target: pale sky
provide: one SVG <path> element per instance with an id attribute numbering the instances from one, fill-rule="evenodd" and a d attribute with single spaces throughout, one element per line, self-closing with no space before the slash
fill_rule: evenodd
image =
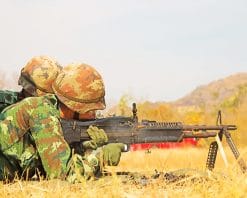
<path id="1" fill-rule="evenodd" d="M 198 86 L 238 72 L 247 72 L 247 0 L 86 0 L 0 0 L 0 69 L 10 75 L 13 72 L 18 72 L 31 57 L 38 55 L 48 55 L 57 59 L 63 66 L 73 62 L 82 62 L 93 65 L 102 75 L 105 81 L 107 101 L 117 101 L 124 94 L 129 94 L 138 100 L 146 99 L 150 101 L 171 101 L 184 96 Z"/>

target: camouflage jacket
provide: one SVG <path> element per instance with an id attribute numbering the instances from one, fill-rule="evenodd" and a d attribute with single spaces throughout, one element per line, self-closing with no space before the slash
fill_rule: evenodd
<path id="1" fill-rule="evenodd" d="M 32 97 L 26 98 L 21 101 L 6 108 L 4 110 L 0 115 L 0 151 L 7 160 L 14 166 L 14 170 L 20 175 L 22 175 L 28 171 L 33 172 L 38 167 L 42 167 L 48 178 L 64 178 L 67 176 L 74 177 L 75 169 L 82 175 L 79 176 L 89 176 L 93 174 L 98 166 L 98 162 L 96 157 L 83 158 L 80 156 L 74 155 L 72 156 L 70 147 L 64 139 L 61 126 L 59 119 L 59 112 L 57 106 L 57 100 L 55 96 L 51 94 L 40 97 Z"/>

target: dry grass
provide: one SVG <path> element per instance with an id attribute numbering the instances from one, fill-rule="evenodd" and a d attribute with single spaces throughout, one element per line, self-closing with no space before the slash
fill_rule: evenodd
<path id="1" fill-rule="evenodd" d="M 207 155 L 207 150 L 198 148 L 189 148 L 187 149 L 153 150 L 149 153 L 142 151 L 124 153 L 119 166 L 114 168 L 110 167 L 110 171 L 130 171 L 144 173 L 148 175 L 156 169 L 163 172 L 172 171 L 180 169 L 194 169 L 193 174 L 190 176 L 169 184 L 161 177 L 157 179 L 150 180 L 146 183 L 136 182 L 142 180 L 131 180 L 127 181 L 128 177 L 108 176 L 95 181 L 89 181 L 77 184 L 70 184 L 66 182 L 58 180 L 44 181 L 17 181 L 11 184 L 6 184 L 0 183 L 0 197 L 13 197 L 17 198 L 22 197 L 244 197 L 247 193 L 247 176 L 241 173 L 229 150 L 225 150 L 230 164 L 226 168 L 220 155 L 218 156 L 215 171 L 212 175 L 205 176 L 205 162 Z M 241 150 L 245 160 L 247 156 L 247 148 Z M 204 177 L 208 179 L 199 179 Z"/>

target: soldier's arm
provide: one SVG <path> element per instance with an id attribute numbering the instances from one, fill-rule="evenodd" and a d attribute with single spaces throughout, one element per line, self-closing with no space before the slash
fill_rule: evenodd
<path id="1" fill-rule="evenodd" d="M 62 131 L 60 123 L 59 118 L 54 110 L 45 106 L 38 107 L 32 112 L 32 116 L 30 116 L 30 130 L 33 137 L 44 169 L 49 179 L 50 178 L 61 178 L 65 177 L 67 170 L 67 164 L 71 156 L 71 151 L 69 146 L 63 138 Z"/>

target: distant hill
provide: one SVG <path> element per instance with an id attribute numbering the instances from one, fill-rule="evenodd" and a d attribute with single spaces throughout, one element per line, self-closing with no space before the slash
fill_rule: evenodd
<path id="1" fill-rule="evenodd" d="M 211 82 L 209 84 L 197 87 L 196 89 L 184 97 L 174 102 L 172 102 L 172 104 L 178 107 L 193 107 L 195 108 L 200 107 L 200 108 L 204 107 L 208 107 L 227 106 L 231 106 L 238 105 L 238 103 L 242 101 L 246 98 L 247 94 L 247 72 L 243 72 L 245 73 L 238 73 L 219 80 Z"/>
<path id="2" fill-rule="evenodd" d="M 190 111 L 199 111 L 208 112 L 220 109 L 242 108 L 242 103 L 247 104 L 247 72 L 242 72 L 212 82 L 206 85 L 203 85 L 198 87 L 190 93 L 183 97 L 175 101 L 167 103 L 168 102 L 158 102 L 154 103 L 147 101 L 142 102 L 144 103 L 138 103 L 139 110 L 141 107 L 150 111 L 152 110 L 159 109 L 163 105 L 167 106 L 176 111 L 177 109 L 179 113 L 184 113 Z M 120 115 L 131 114 L 131 104 L 129 96 L 123 95 L 118 104 L 112 106 L 107 112 L 107 114 L 112 115 Z"/>
<path id="3" fill-rule="evenodd" d="M 236 133 L 234 132 L 232 136 L 237 145 L 241 145 L 246 146 L 247 139 L 246 132 L 246 128 L 247 118 L 246 114 L 247 110 L 247 72 L 235 74 L 219 80 L 214 81 L 206 85 L 200 86 L 184 97 L 173 102 L 158 102 L 154 103 L 147 101 L 137 103 L 138 115 L 139 120 L 147 119 L 150 120 L 154 120 L 164 122 L 177 121 L 189 124 L 215 124 L 218 109 L 222 111 L 223 123 L 232 124 L 236 125 L 238 129 Z M 131 106 L 131 101 L 129 96 L 124 95 L 120 100 L 119 103 L 112 107 L 105 115 L 119 115 L 130 116 L 132 115 Z"/>

